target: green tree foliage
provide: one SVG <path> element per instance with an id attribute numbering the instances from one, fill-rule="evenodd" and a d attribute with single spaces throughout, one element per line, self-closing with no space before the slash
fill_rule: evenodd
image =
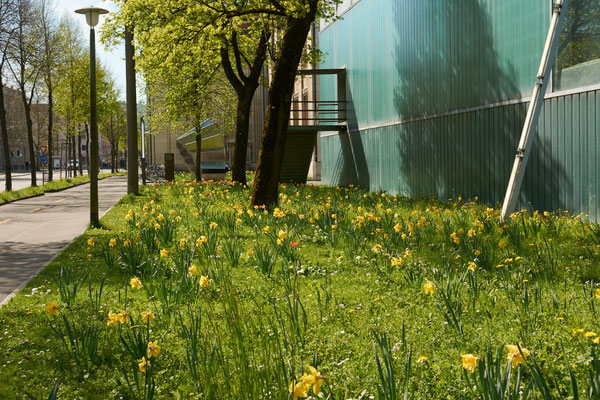
<path id="1" fill-rule="evenodd" d="M 60 26 L 56 17 L 52 10 L 52 0 L 39 0 L 36 6 L 36 27 L 40 40 L 40 46 L 38 59 L 41 73 L 44 84 L 43 88 L 48 102 L 48 138 L 47 136 L 48 150 L 48 181 L 53 181 L 53 165 L 52 161 L 53 155 L 53 109 L 54 103 L 53 94 L 59 80 L 59 74 L 61 73 L 62 57 L 61 46 Z"/>
<path id="2" fill-rule="evenodd" d="M 39 49 L 39 38 L 34 24 L 35 18 L 33 3 L 29 0 L 15 0 L 14 4 L 15 20 L 15 26 L 11 36 L 11 41 L 8 46 L 8 65 L 14 80 L 19 88 L 24 109 L 27 132 L 28 146 L 31 174 L 31 186 L 37 186 L 36 175 L 36 161 L 34 147 L 33 130 L 31 114 L 31 105 L 40 75 L 40 71 L 37 57 Z"/>
<path id="3" fill-rule="evenodd" d="M 114 87 L 114 82 L 108 81 L 110 87 L 105 96 L 101 98 L 98 105 L 99 115 L 99 133 L 108 140 L 111 146 L 111 172 L 118 172 L 118 160 L 119 162 L 118 152 L 120 144 L 125 144 L 126 138 L 126 111 L 122 103 L 119 99 L 119 93 Z"/>
<path id="4" fill-rule="evenodd" d="M 13 0 L 0 0 L 0 133 L 2 137 L 2 142 L 5 172 L 5 191 L 12 191 L 12 173 L 10 152 L 5 104 L 4 103 L 4 85 L 3 76 L 6 63 L 8 47 L 15 28 L 15 6 Z"/>
<path id="5" fill-rule="evenodd" d="M 240 127 L 247 124 L 251 100 L 260 77 L 264 60 L 268 57 L 271 64 L 272 74 L 270 81 L 268 103 L 258 168 L 254 189 L 253 204 L 267 205 L 277 201 L 279 175 L 289 120 L 290 102 L 296 72 L 305 48 L 305 44 L 311 24 L 319 17 L 332 18 L 336 0 L 249 0 L 241 2 L 237 0 L 224 0 L 217 2 L 206 0 L 167 2 L 156 0 L 121 0 L 120 5 L 121 12 L 113 16 L 112 23 L 107 29 L 115 33 L 114 26 L 133 25 L 140 47 L 139 65 L 149 79 L 151 74 L 156 74 L 158 85 L 163 85 L 164 94 L 181 84 L 190 86 L 196 98 L 203 96 L 197 88 L 213 88 L 207 82 L 224 73 L 238 96 L 237 114 L 247 118 L 236 118 L 236 160 L 245 159 L 247 136 Z M 177 93 L 189 96 L 189 91 L 177 90 Z M 214 75 L 215 68 L 223 72 Z M 200 108 L 197 102 L 191 107 Z M 238 146 L 239 142 L 244 142 L 244 146 Z M 113 41 L 118 35 L 112 34 Z M 198 119 L 192 115 L 191 121 Z"/>
<path id="6" fill-rule="evenodd" d="M 137 66 L 144 73 L 151 105 L 147 119 L 154 131 L 166 128 L 180 133 L 194 127 L 199 134 L 201 123 L 208 118 L 227 121 L 231 112 L 232 91 L 220 71 L 218 48 L 203 35 L 194 34 L 196 27 L 205 16 L 193 7 L 186 8 L 186 1 L 170 4 L 155 0 L 141 1 L 133 0 L 120 3 L 121 13 L 115 14 L 108 21 L 103 32 L 103 40 L 110 43 L 119 39 L 119 31 L 116 27 L 126 25 L 133 27 L 139 53 L 136 60 Z M 196 178 L 200 179 L 200 150 L 201 141 L 197 140 Z"/>
<path id="7" fill-rule="evenodd" d="M 81 128 L 82 124 L 87 124 L 90 115 L 89 92 L 89 50 L 83 41 L 84 35 L 78 28 L 73 18 L 65 16 L 61 22 L 59 31 L 63 65 L 55 93 L 55 108 L 58 115 L 65 121 L 67 134 L 74 144 L 76 138 L 80 142 Z M 106 105 L 105 97 L 109 96 L 114 89 L 114 84 L 108 72 L 97 59 L 96 66 L 96 74 L 98 105 L 98 113 L 99 119 L 105 111 Z M 75 146 L 72 146 L 71 158 L 76 159 Z"/>

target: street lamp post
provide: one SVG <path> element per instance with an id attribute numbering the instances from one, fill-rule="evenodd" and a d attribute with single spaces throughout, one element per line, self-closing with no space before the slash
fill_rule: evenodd
<path id="1" fill-rule="evenodd" d="M 98 23 L 100 14 L 105 14 L 109 12 L 104 9 L 96 7 L 88 7 L 76 10 L 75 13 L 86 15 L 86 21 L 90 27 L 90 132 L 91 140 L 90 163 L 90 171 L 88 171 L 90 176 L 90 224 L 94 226 L 99 226 L 98 195 L 98 130 L 96 110 L 96 73 L 95 50 L 95 32 L 94 28 Z"/>

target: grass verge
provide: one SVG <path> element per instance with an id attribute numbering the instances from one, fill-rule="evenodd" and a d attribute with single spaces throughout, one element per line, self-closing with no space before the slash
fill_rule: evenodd
<path id="1" fill-rule="evenodd" d="M 72 178 L 65 178 L 46 183 L 43 186 L 31 187 L 13 191 L 6 191 L 0 192 L 0 205 L 4 203 L 11 202 L 19 199 L 41 194 L 47 191 L 53 191 L 70 187 L 89 182 L 89 174 Z M 99 174 L 99 179 L 102 179 L 111 176 L 127 175 L 124 171 L 120 173 L 115 173 Z"/>
<path id="2" fill-rule="evenodd" d="M 103 229 L 89 229 L 0 311 L 0 398 L 13 398 L 50 389 L 57 382 L 60 399 L 152 398 L 277 399 L 316 398 L 345 399 L 354 398 L 595 398 L 600 365 L 597 359 L 599 326 L 600 228 L 579 216 L 518 212 L 509 224 L 498 222 L 499 211 L 473 202 L 414 201 L 397 196 L 321 186 L 282 186 L 279 209 L 265 210 L 248 207 L 250 189 L 226 183 L 187 184 L 179 182 L 144 188 L 141 196 L 127 196 L 102 219 Z"/>

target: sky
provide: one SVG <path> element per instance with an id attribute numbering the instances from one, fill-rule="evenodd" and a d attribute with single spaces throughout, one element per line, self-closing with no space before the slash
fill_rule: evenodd
<path id="1" fill-rule="evenodd" d="M 100 15 L 99 23 L 96 27 L 96 57 L 101 61 L 103 65 L 109 69 L 117 85 L 121 92 L 121 100 L 125 102 L 125 76 L 124 45 L 114 47 L 110 53 L 99 40 L 100 32 L 104 22 L 105 16 Z M 118 8 L 111 0 L 54 0 L 56 13 L 59 18 L 66 14 L 75 17 L 74 20 L 78 22 L 87 42 L 89 27 L 86 22 L 84 15 L 74 14 L 76 9 L 92 6 L 106 9 L 110 12 L 115 12 Z M 137 100 L 140 101 L 139 86 Z"/>

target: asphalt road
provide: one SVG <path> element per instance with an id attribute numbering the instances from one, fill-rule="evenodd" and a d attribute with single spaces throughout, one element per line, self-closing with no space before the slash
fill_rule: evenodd
<path id="1" fill-rule="evenodd" d="M 56 255 L 66 248 L 75 238 L 83 233 L 89 224 L 89 183 L 56 193 L 47 193 L 43 196 L 19 201 L 0 206 L 0 305 L 7 301 L 8 296 L 32 277 Z M 123 176 L 105 178 L 99 181 L 99 210 L 101 217 L 127 193 L 127 178 Z"/>

